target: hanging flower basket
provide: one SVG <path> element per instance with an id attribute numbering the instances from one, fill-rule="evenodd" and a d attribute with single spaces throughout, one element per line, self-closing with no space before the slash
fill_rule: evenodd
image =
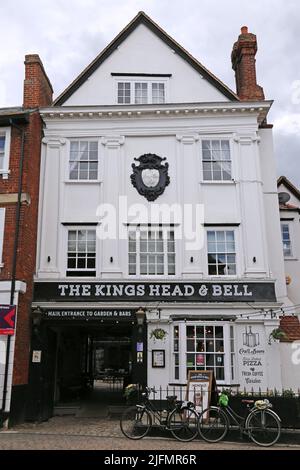
<path id="1" fill-rule="evenodd" d="M 269 344 L 273 343 L 271 342 L 274 341 L 279 341 L 280 339 L 284 339 L 286 336 L 285 332 L 280 328 L 277 328 L 272 330 L 269 336 Z"/>
<path id="2" fill-rule="evenodd" d="M 163 340 L 165 339 L 167 334 L 169 334 L 164 329 L 160 328 L 155 328 L 157 329 L 152 330 L 150 334 L 150 339 L 159 340 Z"/>

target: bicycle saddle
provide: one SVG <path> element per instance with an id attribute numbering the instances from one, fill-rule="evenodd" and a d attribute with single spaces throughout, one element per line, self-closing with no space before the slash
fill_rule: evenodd
<path id="1" fill-rule="evenodd" d="M 177 398 L 178 397 L 174 395 L 172 396 L 166 396 L 166 399 L 169 401 L 175 401 Z"/>
<path id="2" fill-rule="evenodd" d="M 254 402 L 254 400 L 249 400 L 246 399 L 242 400 L 242 403 L 247 404 L 253 404 Z"/>

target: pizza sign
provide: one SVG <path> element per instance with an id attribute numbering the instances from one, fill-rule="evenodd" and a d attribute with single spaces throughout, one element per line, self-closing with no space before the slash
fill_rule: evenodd
<path id="1" fill-rule="evenodd" d="M 15 326 L 16 308 L 15 306 L 7 305 L 0 305 L 0 335 L 13 335 L 15 331 Z"/>

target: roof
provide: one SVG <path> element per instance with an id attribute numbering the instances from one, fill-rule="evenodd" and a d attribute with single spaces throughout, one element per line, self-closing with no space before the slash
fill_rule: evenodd
<path id="1" fill-rule="evenodd" d="M 300 324 L 299 320 L 297 316 L 284 316 L 280 318 L 280 329 L 285 333 L 285 337 L 281 338 L 280 341 L 283 342 L 292 342 L 298 340 L 300 340 Z"/>
<path id="2" fill-rule="evenodd" d="M 144 24 L 147 27 L 193 67 L 198 72 L 210 83 L 225 95 L 228 99 L 235 101 L 239 101 L 238 96 L 228 87 L 205 67 L 169 35 L 147 15 L 141 10 L 133 19 L 108 45 L 58 97 L 54 102 L 53 105 L 62 105 L 92 74 L 112 53 L 140 24 Z"/>
<path id="3" fill-rule="evenodd" d="M 288 178 L 284 176 L 280 176 L 277 180 L 277 187 L 279 187 L 282 183 L 300 202 L 300 191 L 292 184 Z"/>
<path id="4" fill-rule="evenodd" d="M 29 114 L 28 110 L 24 110 L 24 108 L 20 107 L 9 107 L 5 108 L 0 108 L 0 126 L 9 125 L 10 125 L 10 120 L 18 121 L 20 123 L 26 123 L 28 120 L 28 114 Z"/>

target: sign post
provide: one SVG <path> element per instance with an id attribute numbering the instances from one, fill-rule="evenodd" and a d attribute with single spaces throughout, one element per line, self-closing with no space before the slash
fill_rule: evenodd
<path id="1" fill-rule="evenodd" d="M 201 412 L 205 409 L 210 405 L 213 381 L 213 372 L 204 370 L 196 370 L 194 371 L 189 371 L 188 376 L 187 390 L 186 395 L 187 393 L 186 399 L 193 402 L 195 404 L 195 408 L 197 412 Z"/>

